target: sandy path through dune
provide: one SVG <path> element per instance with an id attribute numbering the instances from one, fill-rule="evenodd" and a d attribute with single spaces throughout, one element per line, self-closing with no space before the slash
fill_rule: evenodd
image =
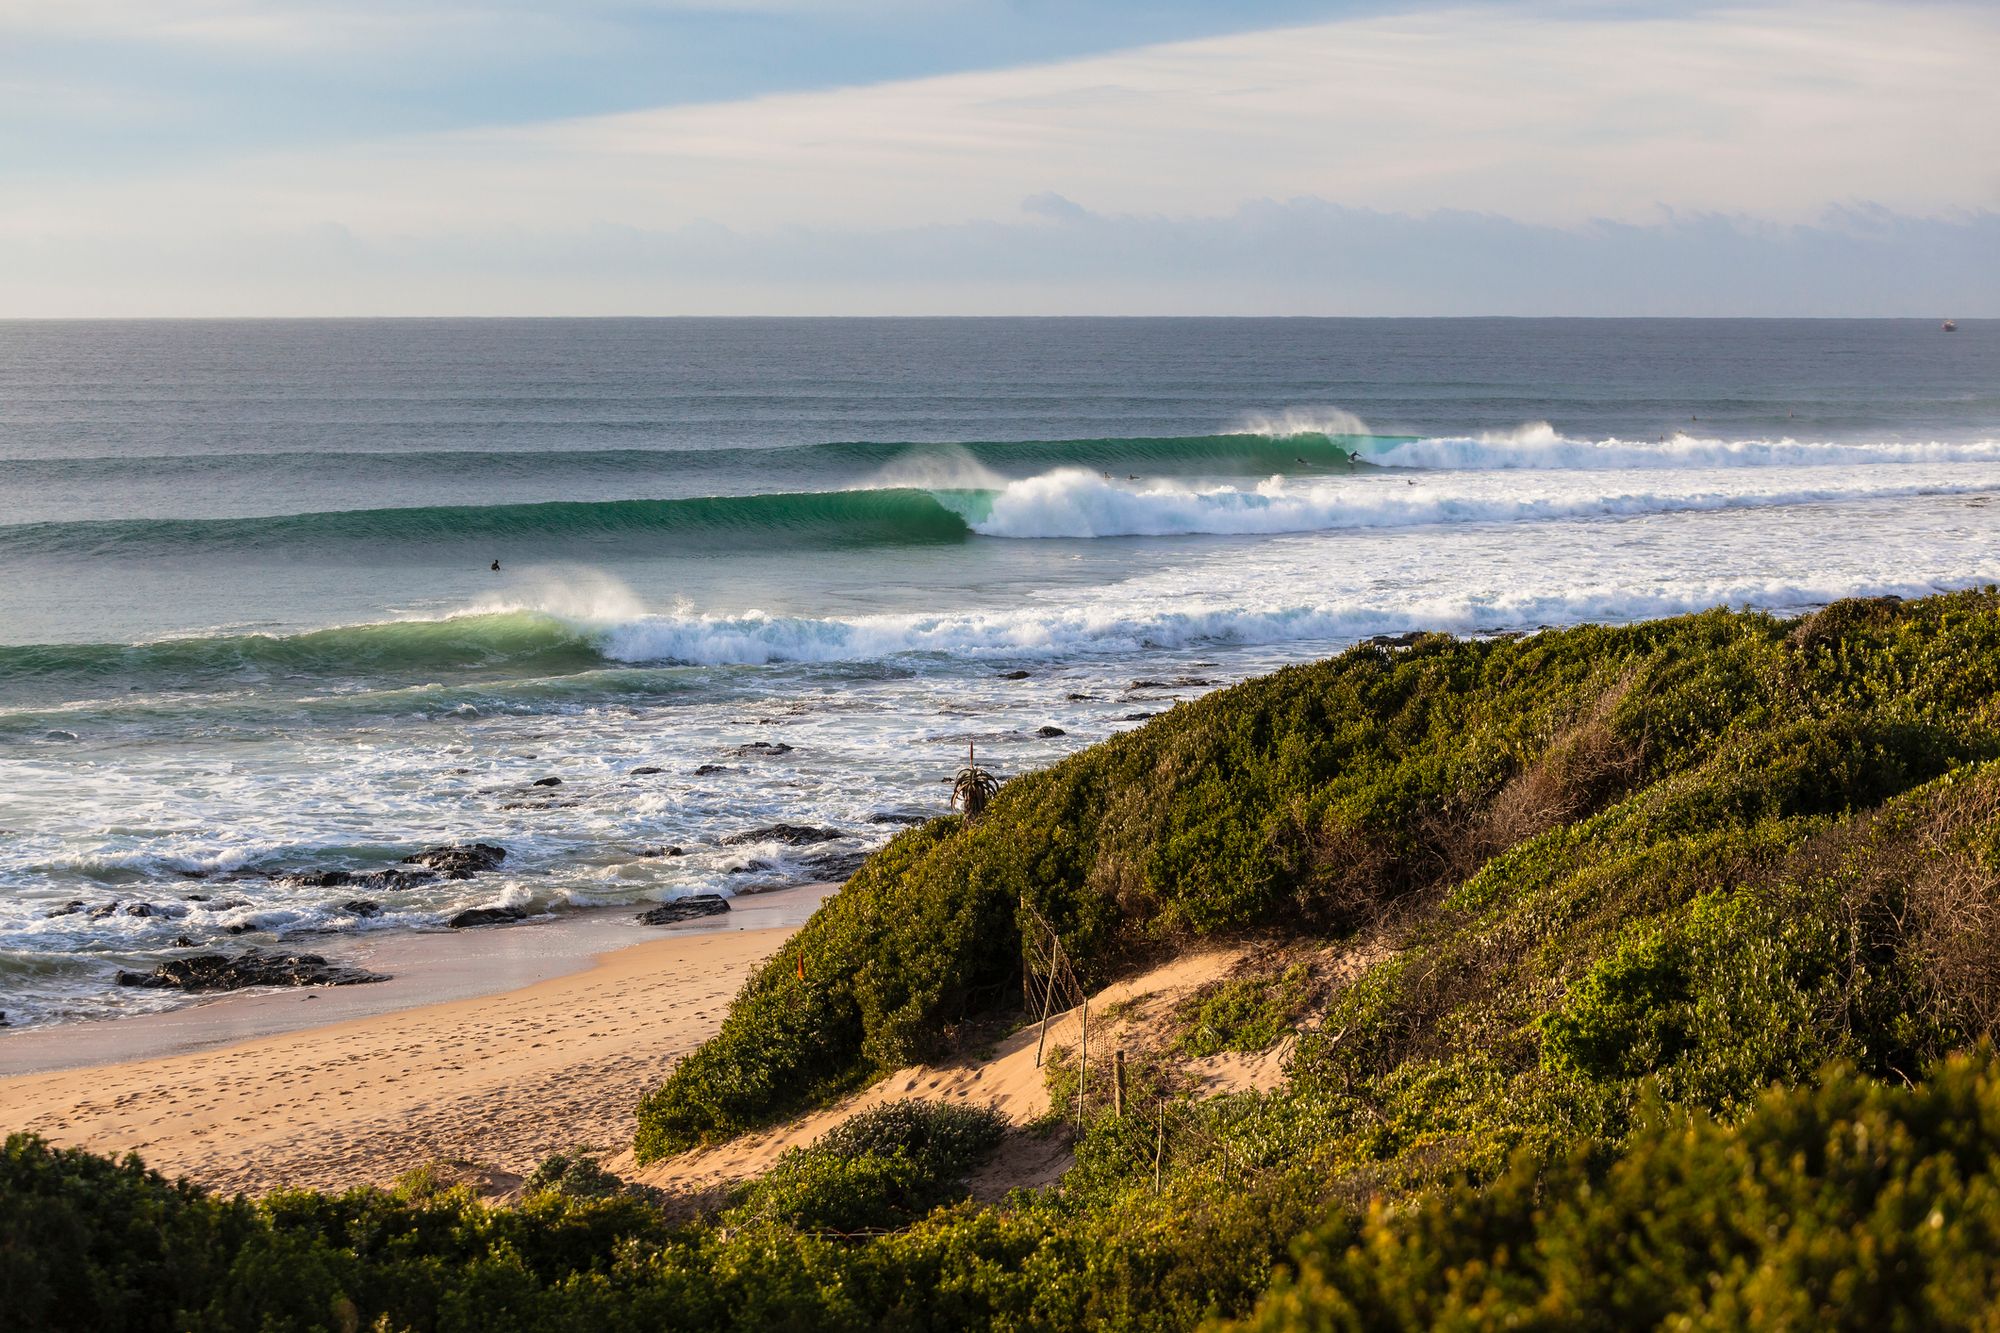
<path id="1" fill-rule="evenodd" d="M 0 1131 L 32 1130 L 57 1143 L 116 1153 L 136 1151 L 155 1168 L 227 1190 L 261 1191 L 287 1185 L 332 1189 L 385 1181 L 424 1162 L 457 1158 L 520 1174 L 557 1149 L 588 1145 L 615 1150 L 631 1142 L 634 1106 L 679 1057 L 715 1031 L 741 983 L 791 934 L 787 928 L 671 936 L 605 954 L 589 969 L 505 993 L 383 1014 L 183 1055 L 0 1079 Z"/>

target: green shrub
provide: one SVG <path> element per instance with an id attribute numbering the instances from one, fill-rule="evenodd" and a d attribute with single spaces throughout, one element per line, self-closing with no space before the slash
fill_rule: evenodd
<path id="1" fill-rule="evenodd" d="M 774 1223 L 804 1231 L 850 1233 L 904 1226 L 943 1204 L 965 1197 L 964 1177 L 1000 1143 L 1005 1123 L 988 1109 L 912 1100 L 885 1104 L 847 1119 L 809 1146 L 788 1150 L 767 1173 L 738 1190 L 725 1220 L 736 1226 L 754 1222 Z"/>

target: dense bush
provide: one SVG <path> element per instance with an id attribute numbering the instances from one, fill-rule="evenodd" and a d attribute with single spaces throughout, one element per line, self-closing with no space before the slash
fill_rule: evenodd
<path id="1" fill-rule="evenodd" d="M 905 1099 L 852 1116 L 807 1147 L 788 1150 L 765 1175 L 738 1190 L 724 1221 L 734 1224 L 772 1222 L 807 1231 L 850 1233 L 905 1226 L 943 1204 L 965 1198 L 965 1177 L 1001 1140 L 1005 1123 L 989 1109 Z"/>
<path id="2" fill-rule="evenodd" d="M 1344 1215 L 1297 1244 L 1297 1274 L 1281 1278 L 1243 1329 L 1408 1329 L 1525 1327 L 1614 1330 L 1672 1328 L 1986 1329 L 2000 1300 L 2000 1076 L 1988 1050 L 1945 1066 L 1911 1089 L 1836 1070 L 1814 1090 L 1776 1090 L 1734 1127 L 1653 1106 L 1619 1155 L 1587 1142 L 1553 1168 L 1529 1157 L 1484 1189 L 1461 1183 L 1406 1210 L 1378 1207 L 1361 1220 Z"/>

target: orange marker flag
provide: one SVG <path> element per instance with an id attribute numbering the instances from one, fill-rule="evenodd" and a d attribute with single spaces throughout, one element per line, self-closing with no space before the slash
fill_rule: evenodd
<path id="1" fill-rule="evenodd" d="M 800 981 L 805 980 L 805 972 L 803 954 L 801 953 L 797 958 L 797 976 Z"/>

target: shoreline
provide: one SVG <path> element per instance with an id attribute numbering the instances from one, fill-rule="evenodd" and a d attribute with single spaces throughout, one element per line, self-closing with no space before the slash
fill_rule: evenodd
<path id="1" fill-rule="evenodd" d="M 501 1191 L 552 1153 L 586 1147 L 614 1153 L 630 1145 L 636 1105 L 688 1051 L 714 1033 L 740 987 L 836 886 L 817 885 L 776 892 L 728 926 L 654 927 L 650 936 L 593 952 L 561 946 L 530 951 L 521 967 L 557 970 L 525 985 L 505 985 L 518 974 L 496 966 L 476 993 L 443 999 L 417 994 L 350 1013 L 288 992 L 235 996 L 169 1013 L 27 1032 L 10 1039 L 11 1049 L 54 1047 L 88 1027 L 119 1030 L 45 1069 L 0 1075 L 0 1132 L 35 1132 L 53 1143 L 116 1155 L 137 1151 L 149 1167 L 226 1192 L 259 1193 L 292 1186 L 332 1190 L 389 1182 L 407 1170 L 439 1162 L 466 1164 L 476 1178 Z M 596 947 L 610 932 L 586 922 L 573 943 Z M 134 1034 L 143 1034 L 149 1054 L 109 1058 L 134 1049 Z M 381 990 L 384 983 L 330 991 Z"/>
<path id="2" fill-rule="evenodd" d="M 388 980 L 356 985 L 248 989 L 198 997 L 164 1011 L 0 1031 L 0 1091 L 14 1078 L 178 1056 L 266 1038 L 528 989 L 544 982 L 586 972 L 610 955 L 670 939 L 692 939 L 797 927 L 840 885 L 816 882 L 732 898 L 729 913 L 667 926 L 641 926 L 629 907 L 585 908 L 541 921 L 457 931 L 409 931 L 344 937 L 336 961 L 387 973 Z M 282 947 L 295 952 L 318 952 L 310 942 L 293 941 Z"/>

